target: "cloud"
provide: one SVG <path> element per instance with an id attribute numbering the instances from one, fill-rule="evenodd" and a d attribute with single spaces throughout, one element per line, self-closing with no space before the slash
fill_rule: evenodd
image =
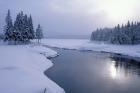
<path id="1" fill-rule="evenodd" d="M 140 8 L 140 1 L 138 0 L 1 0 L 0 5 L 0 10 L 1 8 L 0 15 L 0 25 L 2 29 L 2 27 L 4 23 L 5 14 L 7 13 L 7 9 L 11 9 L 12 15 L 14 19 L 16 15 L 19 11 L 23 10 L 23 11 L 28 14 L 32 14 L 34 20 L 35 26 L 39 23 L 41 24 L 43 28 L 46 35 L 53 34 L 89 34 L 95 29 L 101 27 L 111 27 L 119 23 L 125 22 L 125 21 L 130 19 L 135 20 L 139 20 L 139 17 L 140 13 L 138 13 L 138 12 Z"/>

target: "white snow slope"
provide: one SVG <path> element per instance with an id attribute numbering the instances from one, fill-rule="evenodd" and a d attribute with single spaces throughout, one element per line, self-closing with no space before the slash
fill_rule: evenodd
<path id="1" fill-rule="evenodd" d="M 56 52 L 45 47 L 40 46 L 28 45 L 15 45 L 17 46 L 11 45 L 0 45 L 0 93 L 44 93 L 44 89 L 46 88 L 46 93 L 65 93 L 63 89 L 59 87 L 59 86 L 44 75 L 44 71 L 49 68 L 53 65 L 51 61 L 45 58 L 48 56 L 53 56 L 57 54 Z M 42 55 L 43 53 L 45 55 Z M 41 52 L 42 54 L 40 54 Z"/>
<path id="2" fill-rule="evenodd" d="M 72 49 L 85 50 L 89 50 L 101 52 L 106 52 L 115 53 L 122 54 L 128 56 L 136 57 L 140 57 L 140 45 L 117 45 L 107 44 L 96 42 L 90 42 L 89 40 L 83 39 L 84 40 L 80 39 L 43 39 L 42 42 L 43 45 L 47 45 L 49 46 L 61 48 Z"/>

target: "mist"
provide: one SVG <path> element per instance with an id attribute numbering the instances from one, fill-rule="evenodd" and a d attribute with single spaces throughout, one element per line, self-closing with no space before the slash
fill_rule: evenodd
<path id="1" fill-rule="evenodd" d="M 34 23 L 34 27 L 36 28 L 38 23 L 42 26 L 45 36 L 51 38 L 51 37 L 55 38 L 64 37 L 70 36 L 68 37 L 75 37 L 79 36 L 86 38 L 91 34 L 91 32 L 98 28 L 108 27 L 112 27 L 116 25 L 117 24 L 124 23 L 129 20 L 139 20 L 139 13 L 136 11 L 140 9 L 140 1 L 136 0 L 129 0 L 131 1 L 123 0 L 10 0 L 0 0 L 0 10 L 1 8 L 0 15 L 0 23 L 1 33 L 5 24 L 5 17 L 8 9 L 10 9 L 13 20 L 13 22 L 15 18 L 17 13 L 21 11 L 24 11 L 24 13 L 31 14 L 33 18 Z M 121 5 L 123 6 L 124 5 L 124 11 L 120 9 L 120 12 L 118 7 L 121 7 Z M 110 6 L 114 4 L 118 4 L 117 5 L 116 7 L 112 6 Z M 124 3 L 128 4 L 128 8 Z M 108 2 L 112 1 L 111 2 L 113 3 L 106 3 Z M 123 4 L 119 4 L 122 2 Z M 122 12 L 127 11 L 124 13 Z M 109 9 L 111 8 L 112 10 Z"/>

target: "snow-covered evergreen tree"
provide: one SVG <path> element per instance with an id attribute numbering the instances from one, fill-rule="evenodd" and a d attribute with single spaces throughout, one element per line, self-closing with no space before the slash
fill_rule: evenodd
<path id="1" fill-rule="evenodd" d="M 103 29 L 99 29 L 93 32 L 92 33 L 91 38 L 92 42 L 93 40 L 100 41 L 104 41 L 109 42 L 115 44 L 140 44 L 140 23 L 132 22 L 128 21 L 126 25 L 122 25 L 121 27 L 118 23 L 118 26 L 115 27 L 110 29 L 105 28 Z"/>
<path id="2" fill-rule="evenodd" d="M 30 39 L 34 39 L 35 38 L 35 34 L 36 34 L 34 31 L 34 29 L 31 15 L 29 16 L 31 17 L 29 17 L 21 11 L 21 12 L 17 14 L 16 19 L 14 22 L 14 24 L 13 26 L 12 19 L 10 14 L 10 10 L 9 9 L 6 17 L 6 21 L 5 19 L 6 23 L 6 25 L 4 27 L 4 35 L 5 33 L 4 38 L 4 40 L 7 41 L 14 41 L 16 43 L 26 43 L 30 41 Z M 40 24 L 38 29 L 41 30 Z M 40 31 L 40 36 L 41 36 L 43 35 Z"/>
<path id="3" fill-rule="evenodd" d="M 4 41 L 12 41 L 13 40 L 13 36 L 12 36 L 14 28 L 13 27 L 12 19 L 11 16 L 10 11 L 9 9 L 5 20 L 6 24 L 4 28 L 4 32 L 5 36 L 4 37 Z"/>
<path id="4" fill-rule="evenodd" d="M 38 44 L 40 42 L 43 37 L 43 34 L 42 29 L 40 25 L 41 24 L 39 24 L 36 30 L 36 39 L 38 40 Z"/>
<path id="5" fill-rule="evenodd" d="M 22 42 L 27 42 L 31 39 L 34 39 L 35 38 L 34 33 L 35 35 L 33 27 L 32 18 L 31 16 L 29 17 L 25 14 L 22 12 L 18 14 L 15 21 L 14 25 L 15 31 L 19 33 L 18 36 L 18 40 Z"/>
<path id="6" fill-rule="evenodd" d="M 29 39 L 34 39 L 35 38 L 35 34 L 33 26 L 32 18 L 30 14 L 30 17 L 28 19 L 29 33 Z"/>
<path id="7" fill-rule="evenodd" d="M 22 34 L 24 43 L 25 42 L 29 41 L 29 35 L 30 37 L 29 28 L 30 30 L 28 23 L 28 16 L 25 14 L 23 17 L 23 31 Z"/>
<path id="8" fill-rule="evenodd" d="M 25 27 L 24 29 L 24 17 L 23 12 L 22 12 L 18 14 L 14 23 L 14 31 L 19 34 L 18 35 L 17 37 L 16 35 L 14 36 L 18 39 L 17 40 L 21 42 L 24 41 L 23 35 Z"/>

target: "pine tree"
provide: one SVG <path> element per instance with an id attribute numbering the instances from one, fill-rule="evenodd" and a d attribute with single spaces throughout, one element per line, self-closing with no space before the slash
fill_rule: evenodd
<path id="1" fill-rule="evenodd" d="M 115 27 L 110 29 L 105 29 L 107 28 L 97 30 L 92 33 L 91 40 L 103 41 L 107 41 L 107 42 L 109 41 L 110 43 L 117 44 L 140 44 L 140 24 L 139 22 L 135 23 L 137 22 L 132 22 L 128 21 L 126 25 L 122 25 L 121 28 L 119 24 Z"/>
<path id="2" fill-rule="evenodd" d="M 13 27 L 12 19 L 10 14 L 10 10 L 8 10 L 8 13 L 6 17 L 6 24 L 4 28 L 5 33 L 5 37 L 4 40 L 7 41 L 15 41 L 15 43 L 26 43 L 30 41 L 30 39 L 34 39 L 35 38 L 35 34 L 33 26 L 32 18 L 31 16 L 29 17 L 21 11 L 21 12 L 17 14 L 16 19 L 14 22 L 14 26 Z M 41 30 L 41 27 L 40 28 Z"/>
<path id="3" fill-rule="evenodd" d="M 33 25 L 32 18 L 31 14 L 30 17 L 28 19 L 29 33 L 29 39 L 34 39 L 35 37 Z"/>
<path id="4" fill-rule="evenodd" d="M 13 27 L 12 19 L 11 16 L 10 11 L 9 9 L 5 20 L 6 24 L 4 30 L 5 36 L 4 41 L 12 41 L 13 37 L 12 38 L 13 30 L 14 30 Z"/>
<path id="5" fill-rule="evenodd" d="M 22 12 L 18 14 L 16 18 L 16 20 L 14 24 L 14 27 L 17 33 L 18 33 L 18 38 L 17 36 L 18 40 L 18 41 L 26 43 L 27 41 L 28 43 L 31 38 L 31 34 L 30 32 L 31 30 L 29 29 L 33 28 L 29 25 L 29 19 L 27 15 L 25 13 L 25 16 L 23 12 Z"/>
<path id="6" fill-rule="evenodd" d="M 40 25 L 41 24 L 39 24 L 36 30 L 36 39 L 38 39 L 38 44 L 40 42 L 43 37 L 43 34 L 42 29 Z"/>
<path id="7" fill-rule="evenodd" d="M 30 35 L 30 31 L 29 28 L 30 30 L 28 23 L 28 16 L 26 15 L 24 15 L 23 22 L 23 36 L 24 42 L 28 42 L 29 40 Z"/>
<path id="8" fill-rule="evenodd" d="M 21 35 L 20 28 L 21 30 L 20 23 L 21 25 L 21 20 L 20 15 L 21 17 L 20 13 L 19 13 L 16 18 L 15 22 L 14 23 L 14 32 L 15 40 L 19 42 L 19 40 L 20 42 L 22 38 Z"/>
<path id="9" fill-rule="evenodd" d="M 91 41 L 95 40 L 94 39 L 94 32 L 92 32 L 92 34 L 90 38 Z"/>

